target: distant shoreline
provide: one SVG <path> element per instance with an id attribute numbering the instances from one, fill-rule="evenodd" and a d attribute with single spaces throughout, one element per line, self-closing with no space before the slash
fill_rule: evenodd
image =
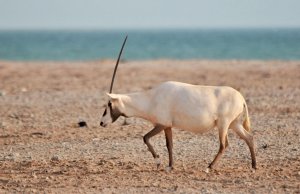
<path id="1" fill-rule="evenodd" d="M 149 59 L 139 60 L 140 59 L 133 60 L 121 60 L 121 63 L 125 63 L 154 62 L 164 62 L 162 61 L 169 62 L 189 62 L 187 63 L 194 62 L 227 62 L 231 63 L 256 62 L 264 62 L 268 63 L 277 62 L 293 62 L 300 63 L 300 59 L 296 60 L 291 60 L 271 59 L 267 59 L 263 60 L 259 59 L 175 59 L 165 58 L 162 58 L 158 59 Z M 110 63 L 115 64 L 116 60 L 117 59 L 109 59 L 111 58 L 92 60 L 9 60 L 1 59 L 0 57 L 0 66 L 2 62 L 3 63 L 27 63 L 34 64 L 43 63 L 45 64 L 50 63 L 54 64 L 65 63 L 70 64 L 75 63 Z"/>

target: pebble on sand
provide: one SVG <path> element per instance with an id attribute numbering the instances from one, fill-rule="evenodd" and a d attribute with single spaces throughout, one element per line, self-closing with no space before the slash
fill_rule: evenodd
<path id="1" fill-rule="evenodd" d="M 86 122 L 82 120 L 78 122 L 78 126 L 81 127 L 88 127 Z"/>
<path id="2" fill-rule="evenodd" d="M 4 129 L 6 127 L 6 123 L 4 122 L 0 122 L 0 128 Z"/>
<path id="3" fill-rule="evenodd" d="M 6 94 L 7 93 L 3 90 L 0 90 L 0 96 L 5 96 Z"/>
<path id="4" fill-rule="evenodd" d="M 56 155 L 55 155 L 51 157 L 51 161 L 59 161 L 59 157 Z"/>

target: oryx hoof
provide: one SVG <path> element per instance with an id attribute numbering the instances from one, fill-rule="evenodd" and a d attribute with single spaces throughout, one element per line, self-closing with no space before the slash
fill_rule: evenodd
<path id="1" fill-rule="evenodd" d="M 157 168 L 158 170 L 161 164 L 161 162 L 159 158 L 155 158 L 155 162 L 157 166 Z"/>
<path id="2" fill-rule="evenodd" d="M 169 166 L 168 165 L 165 169 L 166 172 L 169 173 L 173 170 L 173 167 Z"/>

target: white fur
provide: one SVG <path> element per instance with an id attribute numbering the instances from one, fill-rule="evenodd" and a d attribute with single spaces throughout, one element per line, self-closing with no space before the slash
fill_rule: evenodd
<path id="1" fill-rule="evenodd" d="M 170 82 L 165 82 L 152 89 L 142 92 L 127 94 L 108 94 L 111 99 L 122 113 L 129 117 L 138 117 L 143 118 L 153 123 L 153 125 L 161 125 L 167 127 L 174 127 L 186 130 L 200 133 L 208 131 L 218 125 L 218 123 L 228 123 L 228 125 L 237 119 L 244 109 L 245 101 L 241 94 L 236 90 L 230 87 L 222 86 L 207 86 L 193 85 L 184 83 L 169 81 Z"/>

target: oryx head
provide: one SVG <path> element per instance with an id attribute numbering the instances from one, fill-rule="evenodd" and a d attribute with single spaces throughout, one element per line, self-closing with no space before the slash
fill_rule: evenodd
<path id="1" fill-rule="evenodd" d="M 126 116 L 122 113 L 121 112 L 121 108 L 123 105 L 123 104 L 119 95 L 113 94 L 112 95 L 112 90 L 115 76 L 116 72 L 120 59 L 123 49 L 127 39 L 127 36 L 126 36 L 119 54 L 118 58 L 114 71 L 112 78 L 111 84 L 110 86 L 110 90 L 107 94 L 109 98 L 108 102 L 105 107 L 105 109 L 100 122 L 100 126 L 105 127 L 109 124 L 114 122 L 115 121 L 121 116 Z"/>
<path id="2" fill-rule="evenodd" d="M 111 94 L 107 93 L 109 100 L 106 106 L 100 122 L 100 124 L 102 127 L 106 127 L 107 125 L 116 121 L 120 116 L 125 116 L 125 117 L 127 116 L 123 113 L 124 107 L 121 96 L 117 94 Z"/>

